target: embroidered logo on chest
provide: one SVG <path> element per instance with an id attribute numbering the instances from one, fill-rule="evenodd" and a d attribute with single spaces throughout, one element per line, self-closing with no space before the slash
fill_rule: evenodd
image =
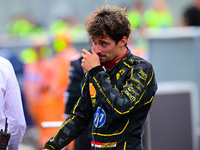
<path id="1" fill-rule="evenodd" d="M 116 77 L 117 81 L 120 77 L 121 76 L 124 74 L 125 71 L 126 70 L 122 69 L 116 74 Z"/>
<path id="2" fill-rule="evenodd" d="M 94 124 L 96 128 L 99 128 L 103 126 L 106 120 L 106 114 L 104 110 L 102 108 L 98 107 L 95 113 L 94 118 Z"/>

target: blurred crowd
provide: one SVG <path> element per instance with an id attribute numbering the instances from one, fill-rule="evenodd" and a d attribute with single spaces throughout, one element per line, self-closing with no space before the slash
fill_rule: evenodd
<path id="1" fill-rule="evenodd" d="M 77 49 L 74 44 L 77 42 L 87 39 L 89 45 L 89 40 L 84 28 L 84 24 L 80 23 L 75 15 L 57 19 L 48 27 L 44 27 L 38 24 L 36 20 L 29 16 L 25 15 L 11 20 L 5 27 L 2 33 L 2 37 L 0 39 L 0 55 L 10 60 L 15 70 L 21 89 L 23 103 L 26 121 L 28 126 L 35 126 L 37 129 L 37 144 L 40 149 L 48 139 L 58 130 L 59 123 L 65 120 L 64 111 L 67 104 L 66 99 L 67 96 L 66 91 L 68 88 L 70 82 L 69 75 L 70 64 L 73 59 L 80 55 L 81 49 Z M 129 41 L 128 46 L 134 54 L 148 59 L 148 55 L 145 40 L 145 29 L 150 28 L 161 28 L 174 27 L 174 19 L 169 6 L 165 0 L 154 0 L 152 8 L 145 10 L 142 2 L 140 1 L 135 2 L 127 8 L 126 12 L 133 29 L 133 34 Z M 200 26 L 200 0 L 194 0 L 194 3 L 183 12 L 181 21 L 179 26 Z M 71 147 L 73 149 L 73 142 Z M 19 44 L 23 41 L 22 45 Z M 11 45 L 7 43 L 12 43 Z"/>
<path id="2" fill-rule="evenodd" d="M 25 115 L 28 127 L 35 127 L 37 136 L 35 140 L 35 148 L 41 149 L 50 137 L 55 134 L 61 124 L 65 119 L 64 113 L 66 101 L 66 91 L 70 81 L 69 76 L 70 63 L 73 58 L 81 54 L 74 46 L 73 43 L 81 39 L 85 38 L 85 31 L 81 25 L 77 24 L 73 26 L 72 20 L 59 19 L 52 23 L 52 24 L 48 31 L 41 27 L 39 27 L 34 24 L 27 18 L 21 17 L 8 24 L 6 32 L 9 37 L 6 38 L 14 41 L 14 45 L 3 45 L 6 43 L 3 43 L 0 51 L 0 55 L 8 59 L 12 63 L 20 85 Z M 19 45 L 19 40 L 23 40 L 23 44 Z"/>

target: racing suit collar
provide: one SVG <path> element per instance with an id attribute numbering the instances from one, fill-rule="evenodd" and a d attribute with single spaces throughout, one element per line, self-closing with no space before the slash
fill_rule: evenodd
<path id="1" fill-rule="evenodd" d="M 107 70 L 111 68 L 116 64 L 127 54 L 128 50 L 127 48 L 126 51 L 124 55 L 120 58 L 118 59 L 104 64 L 105 69 Z"/>

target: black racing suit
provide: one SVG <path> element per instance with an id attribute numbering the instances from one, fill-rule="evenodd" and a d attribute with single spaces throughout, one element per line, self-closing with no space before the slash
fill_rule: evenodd
<path id="1" fill-rule="evenodd" d="M 80 54 L 80 57 L 76 57 L 76 59 L 72 60 L 71 63 L 70 72 L 69 70 L 70 83 L 67 92 L 68 97 L 67 100 L 65 110 L 65 114 L 68 115 L 69 115 L 72 110 L 73 110 L 74 106 L 78 100 L 81 95 L 81 82 L 84 76 L 84 71 L 82 67 L 81 66 L 82 58 Z M 88 127 L 80 136 L 75 139 L 74 146 L 74 150 L 90 150 L 91 148 L 91 138 L 90 131 L 91 133 L 91 128 L 89 125 Z"/>
<path id="2" fill-rule="evenodd" d="M 93 119 L 92 136 L 92 149 L 97 150 L 103 149 L 110 150 L 141 150 L 141 136 L 143 125 L 147 116 L 148 111 L 150 107 L 157 88 L 153 67 L 150 63 L 139 57 L 135 56 L 128 50 L 127 54 L 113 67 L 106 71 L 100 66 L 91 69 L 85 76 L 82 89 L 81 96 L 74 107 L 70 117 L 66 119 L 66 120 L 55 135 L 45 144 L 45 148 L 55 150 L 59 150 L 83 132 L 83 131 L 88 125 L 91 119 Z"/>

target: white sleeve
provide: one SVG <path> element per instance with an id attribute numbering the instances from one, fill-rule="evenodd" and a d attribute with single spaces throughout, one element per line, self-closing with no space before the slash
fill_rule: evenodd
<path id="1" fill-rule="evenodd" d="M 6 84 L 5 101 L 5 116 L 7 117 L 8 121 L 8 132 L 12 134 L 11 135 L 8 145 L 8 150 L 17 150 L 22 139 L 25 133 L 26 128 L 26 124 L 25 120 L 24 115 L 22 104 L 21 95 L 19 85 L 13 68 L 11 64 L 10 63 L 8 70 L 9 68 L 9 77 Z"/>

